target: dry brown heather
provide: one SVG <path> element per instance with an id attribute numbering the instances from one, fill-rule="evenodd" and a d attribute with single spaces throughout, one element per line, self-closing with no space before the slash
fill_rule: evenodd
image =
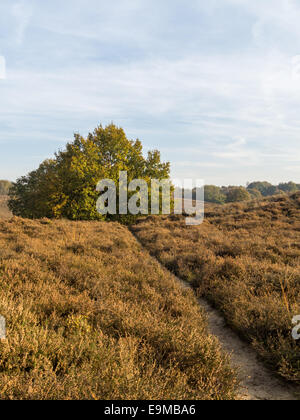
<path id="1" fill-rule="evenodd" d="M 146 220 L 142 220 L 133 229 L 143 244 L 172 272 L 193 284 L 199 294 L 209 299 L 224 315 L 229 325 L 250 342 L 267 363 L 286 379 L 300 383 L 300 343 L 293 340 L 291 336 L 293 316 L 300 314 L 300 194 L 295 194 L 289 197 L 283 196 L 259 202 L 209 207 L 203 225 L 196 227 L 187 227 L 182 216 L 158 217 L 150 217 Z"/>
<path id="2" fill-rule="evenodd" d="M 127 228 L 115 223 L 52 221 L 45 220 L 35 221 L 13 218 L 8 221 L 0 221 L 0 275 L 1 279 L 0 312 L 7 320 L 7 342 L 0 343 L 0 394 L 2 399 L 218 399 L 234 399 L 236 384 L 236 375 L 229 365 L 228 356 L 224 355 L 216 339 L 208 334 L 205 315 L 199 308 L 193 292 L 181 288 L 174 278 L 144 251 Z"/>
<path id="3" fill-rule="evenodd" d="M 12 215 L 7 206 L 7 202 L 8 198 L 7 196 L 1 196 L 0 194 L 0 217 L 1 219 L 5 218 L 6 219 L 11 217 Z"/>

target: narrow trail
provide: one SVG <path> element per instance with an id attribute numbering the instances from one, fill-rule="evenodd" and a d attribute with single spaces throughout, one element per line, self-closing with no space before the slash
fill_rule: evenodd
<path id="1" fill-rule="evenodd" d="M 232 366 L 238 369 L 238 375 L 240 383 L 240 388 L 238 394 L 238 399 L 243 400 L 282 400 L 287 401 L 300 399 L 300 388 L 289 384 L 277 377 L 269 370 L 265 366 L 258 358 L 254 350 L 247 343 L 240 339 L 236 333 L 228 327 L 224 318 L 219 311 L 213 308 L 205 299 L 201 298 L 198 304 L 203 308 L 207 315 L 210 333 L 217 337 L 224 350 L 231 355 L 231 362 Z M 178 277 L 171 273 L 175 280 L 183 286 L 181 287 L 192 289 L 191 285 Z M 164 270 L 167 270 L 156 258 L 151 255 L 132 231 L 131 232 L 134 236 L 144 251 L 159 263 Z"/>
<path id="2" fill-rule="evenodd" d="M 218 338 L 222 346 L 231 356 L 232 365 L 238 368 L 239 374 L 239 379 L 241 384 L 239 392 L 239 398 L 243 400 L 299 400 L 300 390 L 279 379 L 268 370 L 258 358 L 254 350 L 246 343 L 239 338 L 227 325 L 222 315 L 203 299 L 199 299 L 200 306 L 207 312 L 210 332 Z"/>

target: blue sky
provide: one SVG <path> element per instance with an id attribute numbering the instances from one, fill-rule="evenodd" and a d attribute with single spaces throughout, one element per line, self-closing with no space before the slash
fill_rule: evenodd
<path id="1" fill-rule="evenodd" d="M 163 158 L 171 161 L 173 178 L 203 178 L 207 184 L 244 184 L 248 181 L 267 180 L 275 182 L 294 180 L 300 183 L 300 1 L 286 0 L 192 0 L 188 2 L 181 0 L 72 0 L 44 2 L 40 0 L 0 0 L 0 55 L 6 60 L 6 79 L 0 79 L 0 178 L 14 179 L 37 167 L 42 160 L 51 156 L 78 132 L 85 135 L 100 123 L 106 124 L 112 121 L 123 127 L 130 138 L 140 138 L 146 150 L 156 148 L 161 150 Z"/>

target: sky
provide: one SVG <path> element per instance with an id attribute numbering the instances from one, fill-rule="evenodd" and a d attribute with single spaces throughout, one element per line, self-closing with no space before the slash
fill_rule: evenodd
<path id="1" fill-rule="evenodd" d="M 207 184 L 226 185 L 243 185 L 254 180 L 265 180 L 275 183 L 291 181 L 300 182 L 300 0 L 169 0 L 71 0 L 44 2 L 40 0 L 0 0 L 0 179 L 14 180 L 34 169 L 45 159 L 50 157 L 72 139 L 75 131 L 85 136 L 101 123 L 105 125 L 111 122 L 123 127 L 128 137 L 141 139 L 145 151 L 156 149 L 161 151 L 163 160 L 170 160 L 173 178 L 203 179 Z"/>

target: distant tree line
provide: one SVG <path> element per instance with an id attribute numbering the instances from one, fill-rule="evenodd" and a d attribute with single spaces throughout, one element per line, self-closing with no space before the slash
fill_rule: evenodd
<path id="1" fill-rule="evenodd" d="M 12 183 L 10 181 L 4 180 L 0 180 L 0 196 L 7 195 L 8 195 L 9 191 L 12 186 Z"/>
<path id="2" fill-rule="evenodd" d="M 220 204 L 248 201 L 254 199 L 262 199 L 260 198 L 286 193 L 292 193 L 300 190 L 300 185 L 293 182 L 281 183 L 277 186 L 265 181 L 263 182 L 253 182 L 248 184 L 247 187 L 239 186 L 224 186 L 220 187 L 213 185 L 206 185 L 204 188 L 204 200 L 211 203 Z M 196 198 L 196 189 L 194 189 L 192 194 L 194 201 Z M 177 191 L 177 198 L 182 194 L 179 188 Z"/>
<path id="3" fill-rule="evenodd" d="M 265 181 L 261 182 L 253 182 L 248 184 L 246 188 L 242 186 L 236 186 L 218 187 L 211 185 L 205 186 L 204 193 L 205 201 L 214 203 L 223 204 L 227 203 L 248 201 L 252 199 L 260 199 L 264 197 L 273 196 L 278 194 L 287 193 L 291 193 L 300 190 L 300 185 L 293 182 L 281 183 L 277 186 Z"/>

